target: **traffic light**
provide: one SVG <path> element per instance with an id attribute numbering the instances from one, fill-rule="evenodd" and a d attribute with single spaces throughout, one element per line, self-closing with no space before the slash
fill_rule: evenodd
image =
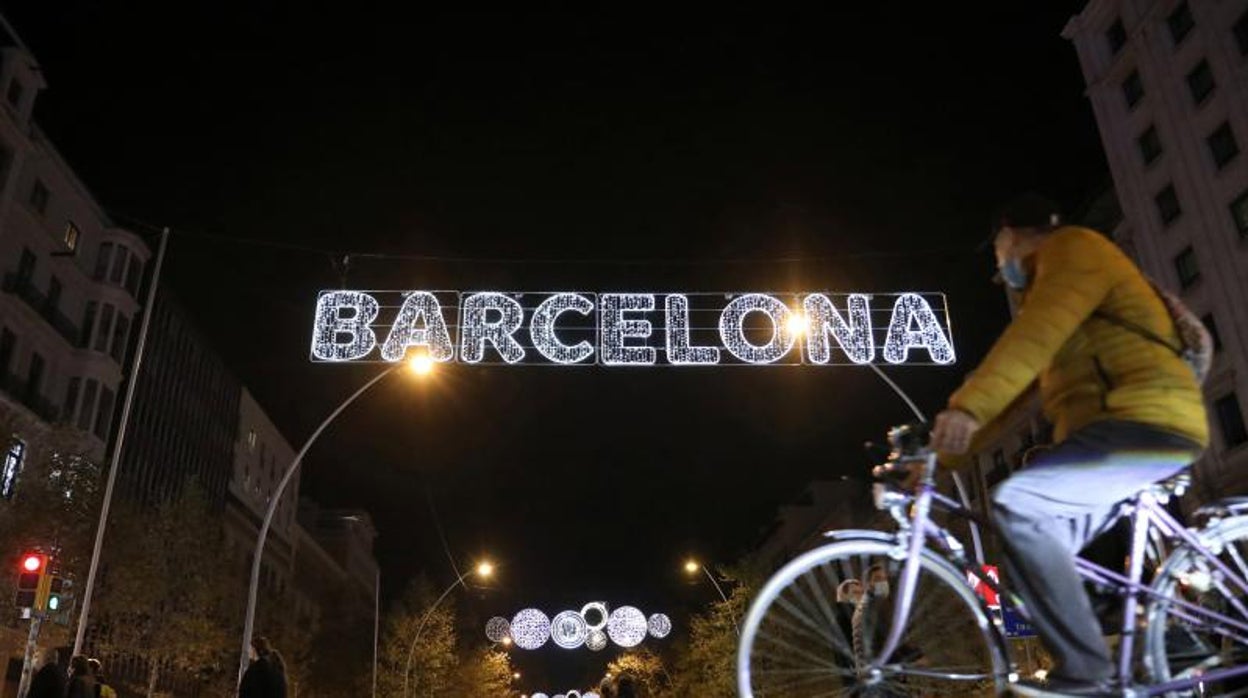
<path id="1" fill-rule="evenodd" d="M 65 590 L 65 580 L 60 576 L 50 578 L 48 597 L 45 606 L 49 613 L 56 613 L 62 610 L 63 600 L 63 593 Z"/>
<path id="2" fill-rule="evenodd" d="M 24 553 L 20 558 L 17 591 L 14 605 L 21 608 L 39 608 L 40 595 L 46 575 L 48 566 L 48 557 L 40 553 Z"/>

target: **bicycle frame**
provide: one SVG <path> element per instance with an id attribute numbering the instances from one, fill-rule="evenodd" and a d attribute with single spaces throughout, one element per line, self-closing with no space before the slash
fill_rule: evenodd
<path id="1" fill-rule="evenodd" d="M 1142 601 L 1164 598 L 1142 582 L 1149 534 L 1155 530 L 1170 541 L 1181 542 L 1199 553 L 1203 561 L 1223 576 L 1215 583 L 1242 617 L 1248 620 L 1248 608 L 1229 593 L 1227 581 L 1248 596 L 1248 580 L 1220 560 L 1195 533 L 1176 521 L 1165 509 L 1155 490 L 1148 489 L 1122 504 L 1121 513 L 1133 520 L 1130 554 L 1125 576 L 1076 556 L 1076 569 L 1084 580 L 1112 588 L 1124 601 L 1117 670 L 1120 683 L 1134 696 L 1150 696 L 1248 675 L 1248 665 L 1209 672 L 1194 678 L 1179 679 L 1160 684 L 1134 686 L 1132 664 L 1135 649 L 1136 615 Z M 998 598 L 1029 621 L 1035 619 L 1010 588 L 995 581 L 966 560 L 964 549 L 956 537 L 930 519 L 933 505 L 975 523 L 981 519 L 963 505 L 939 493 L 935 484 L 936 454 L 929 452 L 897 458 L 895 464 L 923 463 L 923 476 L 913 496 L 894 501 L 891 507 L 901 528 L 895 538 L 905 550 L 905 561 L 897 589 L 897 599 L 892 624 L 884 645 L 868 669 L 880 673 L 898 648 L 912 608 L 922 552 L 930 543 L 950 564 L 975 577 L 998 594 Z M 1248 623 L 1174 596 L 1165 597 L 1175 615 L 1190 621 L 1214 623 L 1218 635 L 1248 644 Z M 909 504 L 909 517 L 896 513 L 903 504 Z M 996 640 L 1005 646 L 999 629 L 992 623 Z M 1248 572 L 1248 565 L 1240 562 L 1241 567 Z"/>

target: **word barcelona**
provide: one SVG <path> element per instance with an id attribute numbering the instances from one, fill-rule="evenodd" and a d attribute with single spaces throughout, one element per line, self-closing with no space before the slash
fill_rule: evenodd
<path id="1" fill-rule="evenodd" d="M 866 365 L 882 360 L 890 364 L 951 364 L 955 361 L 945 297 L 938 293 L 843 294 L 823 293 L 638 293 L 391 291 L 326 290 L 318 295 L 311 346 L 311 360 L 323 362 L 400 361 L 418 351 L 435 361 L 463 363 L 632 366 L 791 365 Z"/>

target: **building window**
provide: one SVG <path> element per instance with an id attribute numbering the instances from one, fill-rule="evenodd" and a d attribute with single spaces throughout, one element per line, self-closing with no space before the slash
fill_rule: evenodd
<path id="1" fill-rule="evenodd" d="M 1201 321 L 1210 334 L 1214 351 L 1220 351 L 1222 347 L 1220 337 L 1213 313 L 1209 313 L 1201 317 Z"/>
<path id="2" fill-rule="evenodd" d="M 1247 190 L 1231 203 L 1230 208 L 1231 214 L 1238 232 L 1241 238 L 1248 238 L 1248 192 Z"/>
<path id="3" fill-rule="evenodd" d="M 63 419 L 67 422 L 72 422 L 76 414 L 77 403 L 81 386 L 81 378 L 77 377 L 71 377 L 68 384 L 65 402 L 63 406 Z"/>
<path id="4" fill-rule="evenodd" d="M 1123 22 L 1118 18 L 1110 27 L 1106 33 L 1106 38 L 1112 55 L 1117 55 L 1125 45 L 1127 40 L 1127 36 Z"/>
<path id="5" fill-rule="evenodd" d="M 114 392 L 108 388 L 102 388 L 100 395 L 100 402 L 93 432 L 101 441 L 107 441 L 111 426 L 111 422 L 115 398 Z"/>
<path id="6" fill-rule="evenodd" d="M 1215 87 L 1215 83 L 1212 72 L 1207 60 L 1203 60 L 1187 74 L 1186 81 L 1194 103 L 1198 105 L 1204 102 L 1213 91 Z"/>
<path id="7" fill-rule="evenodd" d="M 27 248 L 23 248 L 19 261 L 16 276 L 18 285 L 26 285 L 30 283 L 34 274 L 37 261 L 35 254 Z"/>
<path id="8" fill-rule="evenodd" d="M 52 276 L 49 283 L 49 287 L 45 303 L 46 309 L 50 312 L 55 312 L 59 311 L 59 303 L 63 290 L 63 286 L 57 277 Z"/>
<path id="9" fill-rule="evenodd" d="M 1137 138 L 1137 144 L 1144 164 L 1149 165 L 1153 163 L 1162 152 L 1162 146 L 1158 135 L 1155 126 L 1150 126 L 1146 131 Z"/>
<path id="10" fill-rule="evenodd" d="M 1194 21 L 1186 0 L 1173 10 L 1167 18 L 1167 23 L 1173 42 L 1176 46 L 1180 44 L 1194 26 Z"/>
<path id="11" fill-rule="evenodd" d="M 1237 45 L 1241 54 L 1248 55 L 1248 11 L 1242 14 L 1233 27 L 1233 31 Z"/>
<path id="12" fill-rule="evenodd" d="M 98 306 L 95 301 L 88 301 L 85 308 L 80 340 L 79 346 L 84 348 L 89 347 L 93 331 Z"/>
<path id="13" fill-rule="evenodd" d="M 9 328 L 5 327 L 0 332 L 0 377 L 7 376 L 12 360 L 16 343 L 16 336 Z"/>
<path id="14" fill-rule="evenodd" d="M 1122 82 L 1122 88 L 1127 107 L 1130 109 L 1134 108 L 1142 98 L 1144 94 L 1144 90 L 1138 70 L 1133 72 Z"/>
<path id="15" fill-rule="evenodd" d="M 1238 399 L 1235 393 L 1230 393 L 1216 400 L 1214 404 L 1215 411 L 1225 443 L 1226 449 L 1234 448 L 1248 442 L 1248 429 L 1246 429 Z"/>
<path id="16" fill-rule="evenodd" d="M 1229 124 L 1225 122 L 1206 138 L 1207 143 L 1216 166 L 1220 169 L 1236 157 L 1239 151 L 1236 140 Z"/>
<path id="17" fill-rule="evenodd" d="M 45 215 L 50 197 L 50 192 L 44 183 L 40 180 L 36 179 L 32 186 L 28 200 L 31 208 L 41 215 Z"/>
<path id="18" fill-rule="evenodd" d="M 119 364 L 123 362 L 130 323 L 130 319 L 122 313 L 118 312 L 113 332 L 112 345 L 110 351 L 112 358 Z"/>
<path id="19" fill-rule="evenodd" d="M 1192 247 L 1188 246 L 1175 257 L 1174 262 L 1175 267 L 1181 287 L 1184 289 L 1191 287 L 1200 277 L 1200 273 L 1194 251 Z"/>
<path id="20" fill-rule="evenodd" d="M 24 87 L 18 79 L 15 78 L 11 80 L 6 93 L 6 98 L 10 105 L 16 108 L 20 107 L 21 100 L 24 94 Z"/>
<path id="21" fill-rule="evenodd" d="M 97 254 L 96 262 L 93 274 L 93 278 L 98 281 L 103 281 L 107 274 L 112 257 L 113 244 L 109 242 L 104 242 L 100 244 Z"/>
<path id="22" fill-rule="evenodd" d="M 122 246 L 118 245 L 115 250 L 109 281 L 114 284 L 121 285 L 125 275 L 125 269 L 128 257 L 128 249 Z"/>
<path id="23" fill-rule="evenodd" d="M 82 404 L 78 415 L 77 428 L 81 431 L 87 431 L 91 424 L 91 419 L 94 413 L 95 404 L 99 388 L 99 384 L 94 379 L 88 379 L 85 384 Z"/>
<path id="24" fill-rule="evenodd" d="M 14 438 L 11 442 L 4 458 L 3 469 L 0 473 L 0 498 L 11 499 L 14 493 L 17 477 L 22 467 L 24 457 L 25 445 L 20 439 Z"/>
<path id="25" fill-rule="evenodd" d="M 1155 203 L 1160 217 L 1163 224 L 1168 225 L 1178 218 L 1182 211 L 1178 200 L 1177 193 L 1172 184 L 1169 184 L 1155 196 Z"/>
<path id="26" fill-rule="evenodd" d="M 66 249 L 71 252 L 75 252 L 77 248 L 80 232 L 77 226 L 71 221 L 67 220 L 63 239 Z"/>
<path id="27" fill-rule="evenodd" d="M 256 433 L 254 429 L 250 429 L 247 436 L 247 441 L 248 447 L 250 451 L 254 451 L 256 446 Z"/>
<path id="28" fill-rule="evenodd" d="M 113 323 L 114 307 L 110 304 L 104 304 L 102 310 L 100 317 L 99 330 L 96 334 L 93 346 L 94 350 L 99 352 L 103 352 L 107 350 L 109 338 Z"/>
<path id="29" fill-rule="evenodd" d="M 42 387 L 46 364 L 44 358 L 38 352 L 32 353 L 27 375 L 26 393 L 28 400 L 34 403 L 40 395 Z"/>
<path id="30" fill-rule="evenodd" d="M 143 264 L 137 256 L 131 255 L 127 271 L 125 286 L 131 296 L 137 298 L 139 290 L 139 286 L 143 267 Z"/>

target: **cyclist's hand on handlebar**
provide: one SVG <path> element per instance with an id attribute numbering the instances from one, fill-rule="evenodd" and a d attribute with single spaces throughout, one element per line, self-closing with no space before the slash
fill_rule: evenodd
<path id="1" fill-rule="evenodd" d="M 937 451 L 956 455 L 965 454 L 969 448 L 972 438 L 981 426 L 975 417 L 966 412 L 951 409 L 940 412 L 935 418 L 929 445 L 933 449 Z"/>

